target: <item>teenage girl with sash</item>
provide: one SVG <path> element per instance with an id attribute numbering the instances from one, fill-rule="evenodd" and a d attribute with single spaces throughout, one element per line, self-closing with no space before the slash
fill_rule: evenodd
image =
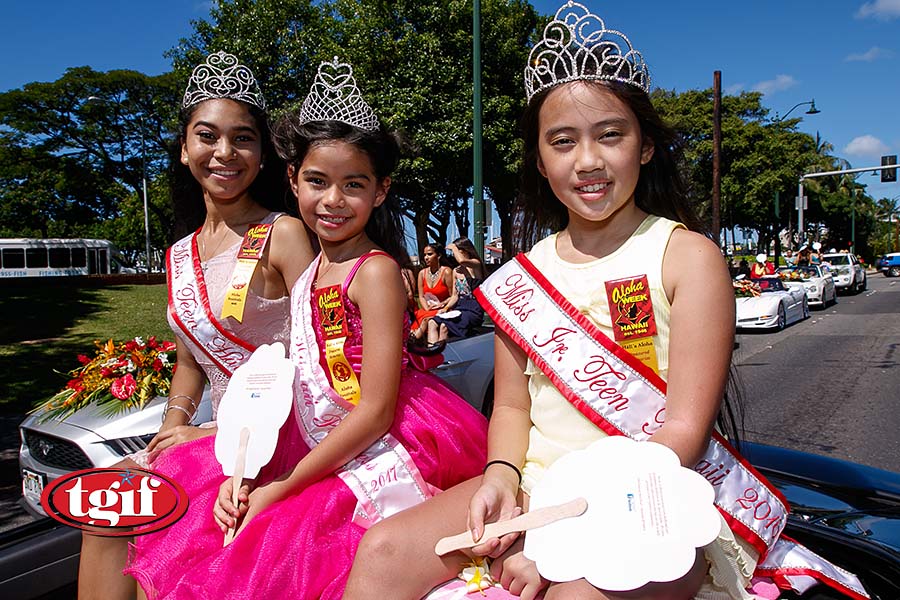
<path id="1" fill-rule="evenodd" d="M 287 113 L 275 128 L 276 147 L 288 166 L 288 175 L 305 223 L 317 234 L 322 251 L 299 278 L 291 291 L 291 357 L 297 367 L 294 416 L 309 452 L 282 468 L 275 478 L 243 482 L 237 506 L 232 505 L 232 479 L 218 478 L 218 498 L 206 494 L 190 501 L 205 518 L 183 526 L 179 520 L 142 556 L 140 581 L 152 598 L 261 598 L 340 599 L 356 548 L 367 526 L 476 475 L 483 464 L 487 421 L 434 375 L 416 370 L 404 348 L 408 327 L 406 294 L 397 260 L 405 250 L 398 204 L 388 195 L 392 172 L 399 159 L 399 145 L 360 96 L 348 64 L 324 63 L 299 113 Z M 169 555 L 166 537 L 190 540 L 190 550 Z M 224 531 L 236 525 L 235 540 L 223 548 Z"/>
<path id="2" fill-rule="evenodd" d="M 303 222 L 278 211 L 288 193 L 280 163 L 272 145 L 263 97 L 251 72 L 232 55 L 218 51 L 196 67 L 186 89 L 181 108 L 179 130 L 171 166 L 173 202 L 181 229 L 191 232 L 173 245 L 167 253 L 168 320 L 176 336 L 177 364 L 161 429 L 145 450 L 123 461 L 121 468 L 147 467 L 178 482 L 187 492 L 192 502 L 179 527 L 200 519 L 212 521 L 208 510 L 200 512 L 197 500 L 206 494 L 215 499 L 223 475 L 214 453 L 215 421 L 197 426 L 192 422 L 207 381 L 214 415 L 230 377 L 258 345 L 280 341 L 287 345 L 289 337 L 289 289 L 314 256 Z M 134 580 L 121 576 L 128 550 L 124 539 L 85 535 L 79 573 L 79 597 L 126 598 L 134 595 Z M 167 553 L 178 558 L 190 553 L 191 539 L 168 529 L 152 535 L 135 537 L 137 546 L 128 572 L 144 584 L 143 572 L 148 548 L 162 543 Z M 282 430 L 283 444 L 301 452 L 305 448 L 292 421 Z M 239 280 L 250 285 L 232 285 Z"/>
<path id="3" fill-rule="evenodd" d="M 534 48 L 525 71 L 528 103 L 523 121 L 525 153 L 519 210 L 523 220 L 519 245 L 531 251 L 506 264 L 475 292 L 496 325 L 494 410 L 489 431 L 488 459 L 483 475 L 375 526 L 364 536 L 347 588 L 346 600 L 386 597 L 411 600 L 422 597 L 431 587 L 454 576 L 468 557 L 461 552 L 438 557 L 433 550 L 438 539 L 467 530 L 479 541 L 486 522 L 509 519 L 528 506 L 529 492 L 558 458 L 611 434 L 663 443 L 712 484 L 722 517 L 718 539 L 697 552 L 693 566 L 679 579 L 622 593 L 597 589 L 583 579 L 562 583 L 547 582 L 522 552 L 524 534 L 484 540 L 471 552 L 495 557 L 490 573 L 511 593 L 528 600 L 543 592 L 545 599 L 753 598 L 751 577 L 773 572 L 759 560 L 766 551 L 774 564 L 801 565 L 797 547 L 776 541 L 786 518 L 784 500 L 768 483 L 735 455 L 727 441 L 715 431 L 728 379 L 735 318 L 732 284 L 722 255 L 691 213 L 675 153 L 676 139 L 650 103 L 647 66 L 622 33 L 605 29 L 603 21 L 580 4 L 568 2 L 545 29 L 545 37 Z M 839 583 L 846 592 L 859 583 L 846 579 Z M 601 465 L 584 477 L 604 477 Z M 807 562 L 819 568 L 814 554 Z"/>

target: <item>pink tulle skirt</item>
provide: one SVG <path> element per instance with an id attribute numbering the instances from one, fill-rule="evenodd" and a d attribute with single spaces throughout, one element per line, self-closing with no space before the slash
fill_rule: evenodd
<path id="1" fill-rule="evenodd" d="M 187 515 L 164 531 L 136 537 L 125 573 L 134 577 L 151 599 L 241 599 L 257 598 L 340 599 L 364 529 L 351 522 L 358 501 L 349 488 L 334 474 L 267 508 L 250 522 L 228 547 L 223 547 L 223 535 L 214 522 L 212 513 L 219 487 L 225 478 L 213 452 L 213 435 L 174 448 L 161 454 L 151 468 L 181 483 L 191 500 Z M 396 417 L 390 432 L 405 446 L 427 483 L 445 490 L 480 473 L 485 461 L 487 421 L 437 377 L 409 369 L 404 371 Z M 260 474 L 259 482 L 270 481 L 293 466 L 308 452 L 292 416 L 282 429 L 276 455 Z"/>

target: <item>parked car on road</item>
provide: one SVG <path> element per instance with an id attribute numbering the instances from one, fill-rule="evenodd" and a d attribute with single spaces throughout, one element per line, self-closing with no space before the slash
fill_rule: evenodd
<path id="1" fill-rule="evenodd" d="M 808 304 L 812 306 L 826 307 L 830 303 L 836 303 L 836 289 L 834 279 L 828 266 L 824 265 L 812 265 L 796 267 L 780 267 L 777 272 L 786 288 L 797 287 L 803 289 L 806 293 Z"/>
<path id="2" fill-rule="evenodd" d="M 760 292 L 758 296 L 739 297 L 735 298 L 736 306 L 736 326 L 740 329 L 770 329 L 774 328 L 780 330 L 793 323 L 803 320 L 809 316 L 809 306 L 805 290 L 801 287 L 786 288 L 777 274 L 752 280 L 755 284 L 759 286 Z"/>
<path id="3" fill-rule="evenodd" d="M 890 253 L 883 256 L 879 259 L 878 268 L 886 277 L 895 277 L 900 276 L 900 252 L 896 252 L 894 253 Z"/>
<path id="4" fill-rule="evenodd" d="M 44 486 L 58 477 L 76 470 L 111 466 L 130 454 L 146 447 L 159 428 L 166 399 L 158 396 L 145 408 L 122 413 L 112 418 L 107 416 L 95 405 L 88 406 L 63 420 L 50 419 L 42 422 L 38 415 L 29 416 L 20 426 L 21 443 L 19 461 L 25 507 L 33 514 L 44 515 L 39 499 Z M 432 370 L 461 394 L 473 407 L 489 415 L 493 405 L 493 329 L 489 327 L 474 336 L 449 342 L 443 352 L 443 362 Z M 213 411 L 206 392 L 192 423 L 202 423 L 211 420 Z"/>
<path id="5" fill-rule="evenodd" d="M 855 293 L 859 293 L 867 289 L 866 271 L 856 255 L 848 253 L 828 253 L 821 256 L 823 263 L 830 264 L 833 272 L 835 284 L 839 291 L 844 290 L 851 291 Z"/>

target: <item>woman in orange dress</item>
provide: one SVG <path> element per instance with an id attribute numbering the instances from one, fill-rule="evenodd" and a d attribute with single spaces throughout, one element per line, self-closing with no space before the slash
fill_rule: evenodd
<path id="1" fill-rule="evenodd" d="M 442 264 L 442 258 L 445 254 L 442 244 L 433 243 L 424 247 L 422 255 L 425 266 L 418 274 L 418 295 L 419 309 L 415 312 L 416 319 L 411 332 L 411 337 L 415 338 L 416 342 L 422 340 L 427 330 L 427 323 L 433 316 L 451 309 L 457 303 L 457 294 L 453 280 L 453 273 L 450 267 Z"/>

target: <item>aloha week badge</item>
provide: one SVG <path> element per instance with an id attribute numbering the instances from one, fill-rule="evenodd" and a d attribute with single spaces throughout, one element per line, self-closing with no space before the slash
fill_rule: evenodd
<path id="1" fill-rule="evenodd" d="M 232 274 L 231 280 L 224 299 L 221 318 L 232 317 L 241 323 L 250 282 L 259 261 L 262 257 L 266 243 L 271 231 L 272 223 L 251 225 L 245 234 L 237 256 L 237 263 Z"/>
<path id="2" fill-rule="evenodd" d="M 652 337 L 657 331 L 647 275 L 643 274 L 605 282 L 608 301 L 615 341 L 655 372 L 658 372 L 657 357 Z"/>
<path id="3" fill-rule="evenodd" d="M 358 380 L 348 361 L 344 352 L 344 342 L 349 334 L 346 320 L 345 309 L 343 305 L 340 284 L 319 289 L 315 291 L 314 298 L 319 315 L 319 320 L 325 342 L 325 355 L 332 381 L 333 389 L 346 400 L 354 405 L 358 404 L 360 393 Z"/>

